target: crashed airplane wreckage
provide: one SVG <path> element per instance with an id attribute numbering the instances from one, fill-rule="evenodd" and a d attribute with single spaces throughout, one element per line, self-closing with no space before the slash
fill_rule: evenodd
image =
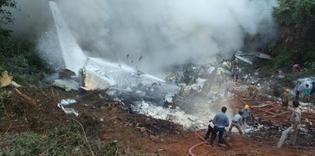
<path id="1" fill-rule="evenodd" d="M 134 102 L 137 101 L 149 101 L 159 105 L 163 105 L 165 98 L 168 98 L 178 92 L 179 88 L 174 85 L 168 84 L 163 80 L 148 74 L 145 74 L 126 65 L 118 63 L 114 63 L 98 58 L 92 58 L 85 55 L 73 36 L 66 23 L 56 3 L 50 0 L 49 4 L 55 23 L 56 30 L 61 51 L 66 70 L 62 70 L 63 74 L 59 73 L 59 78 L 54 80 L 54 85 L 60 87 L 64 88 L 67 90 L 76 90 L 81 88 L 87 91 L 98 90 L 107 90 L 107 94 L 122 101 Z"/>
<path id="2" fill-rule="evenodd" d="M 178 92 L 179 88 L 174 85 L 168 84 L 163 80 L 155 77 L 151 75 L 142 73 L 128 66 L 119 64 L 111 63 L 100 59 L 94 58 L 89 58 L 86 65 L 83 69 L 82 73 L 83 81 L 83 89 L 88 90 L 107 89 L 107 94 L 113 97 L 115 97 L 123 101 L 133 102 L 138 101 L 149 101 L 155 103 L 159 105 L 163 105 L 165 100 L 170 96 L 174 96 Z"/>
<path id="3" fill-rule="evenodd" d="M 67 77 L 61 76 L 65 74 L 59 73 L 59 79 L 54 80 L 54 85 L 58 87 L 70 90 L 77 90 L 81 88 L 86 91 L 101 90 L 106 90 L 106 93 L 112 97 L 120 100 L 126 102 L 145 101 L 149 101 L 155 103 L 159 105 L 163 105 L 165 100 L 169 97 L 174 95 L 178 92 L 179 88 L 174 85 L 168 84 L 163 80 L 157 78 L 148 74 L 143 74 L 126 65 L 117 64 L 108 62 L 101 59 L 95 58 L 88 58 L 85 66 L 80 70 L 79 75 Z M 70 70 L 61 70 L 70 73 Z"/>

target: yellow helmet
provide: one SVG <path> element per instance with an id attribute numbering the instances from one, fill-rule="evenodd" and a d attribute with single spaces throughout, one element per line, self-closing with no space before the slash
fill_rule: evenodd
<path id="1" fill-rule="evenodd" d="M 246 104 L 244 108 L 247 108 L 245 109 L 249 108 L 249 105 Z"/>

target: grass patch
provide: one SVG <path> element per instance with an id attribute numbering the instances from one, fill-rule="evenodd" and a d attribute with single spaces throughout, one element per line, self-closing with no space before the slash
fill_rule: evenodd
<path id="1" fill-rule="evenodd" d="M 115 141 L 107 143 L 99 143 L 99 144 L 95 141 L 86 142 L 83 136 L 80 126 L 73 124 L 68 127 L 58 126 L 51 131 L 45 134 L 40 134 L 33 132 L 27 132 L 10 134 L 2 135 L 0 138 L 0 156 L 15 155 L 31 156 L 33 155 L 56 156 L 76 155 L 80 156 L 87 155 L 92 155 L 92 150 L 95 156 L 113 156 L 118 154 L 118 143 Z M 91 145 L 92 149 L 89 148 L 87 144 Z"/>

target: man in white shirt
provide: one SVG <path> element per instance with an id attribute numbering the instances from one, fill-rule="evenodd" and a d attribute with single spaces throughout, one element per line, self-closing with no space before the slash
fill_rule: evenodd
<path id="1" fill-rule="evenodd" d="M 293 101 L 293 105 L 294 109 L 291 116 L 290 120 L 291 126 L 289 128 L 282 132 L 282 135 L 277 145 L 278 148 L 281 148 L 283 145 L 288 136 L 288 134 L 291 134 L 291 141 L 293 145 L 296 143 L 296 140 L 300 126 L 301 122 L 301 109 L 299 107 L 299 102 L 297 101 Z"/>

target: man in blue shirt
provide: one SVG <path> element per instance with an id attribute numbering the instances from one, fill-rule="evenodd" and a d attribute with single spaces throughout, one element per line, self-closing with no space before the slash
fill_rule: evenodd
<path id="1" fill-rule="evenodd" d="M 233 117 L 231 125 L 229 129 L 228 133 L 231 134 L 231 131 L 233 127 L 236 127 L 241 135 L 243 134 L 241 126 L 243 125 L 242 118 L 243 113 L 244 112 L 240 111 Z"/>
<path id="2" fill-rule="evenodd" d="M 227 110 L 227 109 L 224 105 L 221 109 L 221 112 L 217 113 L 213 119 L 213 121 L 212 121 L 214 125 L 213 131 L 211 137 L 210 144 L 212 145 L 214 140 L 216 139 L 217 133 L 219 133 L 219 143 L 222 144 L 222 143 L 227 145 L 229 148 L 229 146 L 225 141 L 223 138 L 224 133 L 225 129 L 225 127 L 228 127 L 229 125 L 229 120 L 225 113 Z"/>

